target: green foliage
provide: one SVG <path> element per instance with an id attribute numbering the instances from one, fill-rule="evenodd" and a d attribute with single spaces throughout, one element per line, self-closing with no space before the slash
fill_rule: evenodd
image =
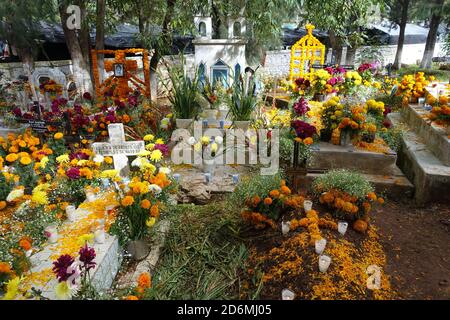
<path id="1" fill-rule="evenodd" d="M 241 182 L 239 182 L 234 191 L 227 199 L 230 207 L 237 208 L 241 208 L 245 200 L 253 196 L 259 196 L 261 199 L 267 196 L 271 190 L 278 189 L 283 178 L 283 173 L 278 173 L 274 175 L 263 175 L 255 174 L 248 177 L 243 178 Z"/>
<path id="2" fill-rule="evenodd" d="M 7 197 L 9 193 L 13 190 L 14 186 L 14 182 L 13 179 L 8 179 L 8 181 L 5 177 L 5 173 L 1 172 L 3 173 L 0 173 L 0 201 L 4 201 Z"/>
<path id="3" fill-rule="evenodd" d="M 230 113 L 234 121 L 246 121 L 250 120 L 252 112 L 255 110 L 258 101 L 258 97 L 254 93 L 256 86 L 255 82 L 254 77 L 247 78 L 248 76 L 243 77 L 239 77 L 239 80 L 233 83 L 232 92 L 229 98 L 230 109 Z"/>
<path id="4" fill-rule="evenodd" d="M 239 298 L 238 291 L 240 270 L 245 267 L 245 262 L 248 254 L 247 250 L 238 237 L 240 219 L 236 212 L 232 212 L 225 205 L 216 203 L 203 206 L 187 205 L 179 205 L 174 208 L 167 217 L 170 222 L 170 228 L 166 238 L 164 248 L 159 265 L 153 278 L 152 288 L 146 291 L 144 299 L 235 299 Z"/>
<path id="5" fill-rule="evenodd" d="M 294 142 L 292 138 L 284 136 L 280 136 L 279 144 L 279 148 L 280 158 L 284 161 L 290 163 L 291 161 L 292 156 L 294 147 Z"/>
<path id="6" fill-rule="evenodd" d="M 169 77 L 172 87 L 170 88 L 168 83 L 165 82 L 164 85 L 169 92 L 169 99 L 172 105 L 176 118 L 181 119 L 191 119 L 196 117 L 202 109 L 199 100 L 199 75 L 198 68 L 195 69 L 193 79 L 190 78 L 185 71 L 185 64 L 183 58 L 181 65 L 172 66 L 169 71 Z"/>
<path id="7" fill-rule="evenodd" d="M 385 141 L 392 150 L 398 153 L 400 150 L 402 143 L 402 138 L 405 133 L 407 129 L 406 125 L 402 126 L 397 126 L 390 129 L 385 132 L 380 132 L 380 134 L 381 138 Z"/>
<path id="8" fill-rule="evenodd" d="M 374 189 L 370 182 L 365 179 L 362 175 L 356 172 L 343 169 L 338 169 L 336 170 L 330 170 L 325 174 L 315 179 L 313 183 L 313 191 L 318 197 L 322 192 L 327 192 L 334 189 L 344 192 L 359 199 L 365 198 L 368 193 L 374 191 Z"/>
<path id="9" fill-rule="evenodd" d="M 433 68 L 429 69 L 423 69 L 419 67 L 421 66 L 415 65 L 408 65 L 410 66 L 402 67 L 398 72 L 399 77 L 403 77 L 403 75 L 409 74 L 413 74 L 419 72 L 424 72 L 426 77 L 427 76 L 435 76 L 437 80 L 446 82 L 449 80 L 450 76 L 450 71 L 437 69 L 435 66 Z"/>

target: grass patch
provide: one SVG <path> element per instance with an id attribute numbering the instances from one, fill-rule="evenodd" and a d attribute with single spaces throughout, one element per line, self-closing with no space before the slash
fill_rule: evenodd
<path id="1" fill-rule="evenodd" d="M 248 254 L 247 249 L 239 237 L 239 226 L 240 220 L 239 211 L 232 210 L 223 203 L 216 203 L 203 206 L 187 205 L 177 205 L 168 217 L 171 223 L 169 232 L 153 281 L 154 289 L 150 298 L 159 299 L 239 299 L 240 278 L 239 273 L 244 266 Z"/>

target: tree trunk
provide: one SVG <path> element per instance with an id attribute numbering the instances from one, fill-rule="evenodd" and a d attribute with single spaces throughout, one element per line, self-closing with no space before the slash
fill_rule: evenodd
<path id="1" fill-rule="evenodd" d="M 339 43 L 338 39 L 333 30 L 330 30 L 329 32 L 329 36 L 330 44 L 333 50 L 333 54 L 335 58 L 334 63 L 335 64 L 341 64 L 342 52 L 342 47 Z"/>
<path id="2" fill-rule="evenodd" d="M 76 84 L 79 93 L 82 94 L 85 92 L 93 92 L 92 85 L 92 80 L 88 64 L 87 66 L 83 55 L 82 50 L 75 30 L 68 29 L 66 22 L 69 16 L 66 12 L 67 5 L 60 4 L 59 9 L 60 16 L 61 20 L 61 24 L 63 29 L 66 42 L 72 61 L 73 73 L 73 77 Z"/>
<path id="3" fill-rule="evenodd" d="M 433 14 L 431 19 L 429 32 L 427 38 L 424 54 L 422 59 L 420 67 L 423 68 L 430 69 L 432 64 L 432 60 L 434 52 L 437 36 L 438 27 L 440 23 L 441 19 L 441 15 L 437 12 Z M 441 4 L 442 6 L 442 1 Z"/>
<path id="4" fill-rule="evenodd" d="M 345 64 L 350 65 L 354 65 L 355 61 L 356 52 L 356 48 L 353 48 L 347 47 L 347 51 L 346 60 Z"/>
<path id="5" fill-rule="evenodd" d="M 217 7 L 213 2 L 212 4 L 212 30 L 212 38 L 216 39 L 220 39 L 221 37 L 221 28 L 222 22 L 221 20 L 219 11 Z"/>
<path id="6" fill-rule="evenodd" d="M 397 49 L 395 58 L 394 62 L 394 66 L 397 70 L 401 68 L 401 63 L 403 47 L 405 36 L 405 32 L 406 26 L 408 19 L 408 14 L 409 0 L 403 0 L 402 2 L 401 0 L 402 9 L 401 20 L 399 26 L 400 26 L 399 39 L 398 37 Z"/>
<path id="7" fill-rule="evenodd" d="M 85 3 L 84 1 L 80 1 L 81 16 L 82 22 L 81 29 L 78 36 L 81 49 L 84 61 L 89 70 L 89 71 L 92 76 L 92 69 L 91 56 L 90 52 L 92 47 L 91 43 L 89 27 L 88 23 L 82 23 L 86 21 L 87 21 L 87 17 Z"/>
<path id="8" fill-rule="evenodd" d="M 162 55 L 160 49 L 157 44 L 154 49 L 154 52 L 150 60 L 150 78 L 151 96 L 151 100 L 156 103 L 157 99 L 157 68 Z M 170 23 L 172 19 L 174 11 L 176 0 L 167 0 L 167 6 L 161 32 L 162 36 L 162 42 L 166 46 L 170 46 L 170 38 L 168 35 Z"/>
<path id="9" fill-rule="evenodd" d="M 96 32 L 96 42 L 95 46 L 96 50 L 104 50 L 105 27 L 104 23 L 105 23 L 106 0 L 97 0 L 97 9 Z M 104 55 L 99 55 L 97 59 L 99 71 L 100 82 L 103 82 L 104 78 Z M 96 66 L 91 66 L 94 67 Z"/>
<path id="10" fill-rule="evenodd" d="M 17 51 L 20 58 L 22 62 L 24 71 L 26 75 L 28 78 L 28 82 L 30 86 L 32 92 L 33 98 L 34 101 L 38 101 L 38 96 L 32 80 L 32 74 L 34 70 L 34 57 L 31 48 L 25 48 L 17 47 Z"/>

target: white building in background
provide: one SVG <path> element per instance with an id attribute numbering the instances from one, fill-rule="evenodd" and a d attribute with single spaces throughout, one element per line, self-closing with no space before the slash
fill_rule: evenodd
<path id="1" fill-rule="evenodd" d="M 203 16 L 196 16 L 194 20 L 198 32 L 196 38 L 193 42 L 195 52 L 194 57 L 195 66 L 199 68 L 201 80 L 207 78 L 213 83 L 220 81 L 226 86 L 231 85 L 236 77 L 243 73 L 247 65 L 246 60 L 246 48 L 247 40 L 245 39 L 246 29 L 245 19 L 241 16 L 228 19 L 228 35 L 226 39 L 212 39 L 212 21 L 211 17 Z"/>

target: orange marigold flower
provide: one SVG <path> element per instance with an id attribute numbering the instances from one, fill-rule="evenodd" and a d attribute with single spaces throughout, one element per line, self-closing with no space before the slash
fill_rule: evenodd
<path id="1" fill-rule="evenodd" d="M 0 210 L 3 210 L 7 205 L 6 201 L 0 201 Z"/>
<path id="2" fill-rule="evenodd" d="M 385 200 L 381 197 L 378 198 L 378 203 L 380 204 L 384 204 Z"/>
<path id="3" fill-rule="evenodd" d="M 310 137 L 308 137 L 304 139 L 303 142 L 305 145 L 311 145 L 313 143 L 313 139 Z"/>
<path id="4" fill-rule="evenodd" d="M 281 193 L 287 195 L 291 194 L 291 190 L 285 185 L 283 185 L 280 190 L 281 190 Z"/>
<path id="5" fill-rule="evenodd" d="M 254 196 L 252 200 L 253 206 L 257 206 L 259 204 L 261 200 L 259 196 Z"/>
<path id="6" fill-rule="evenodd" d="M 140 206 L 141 204 L 141 208 L 145 209 L 149 209 L 151 205 L 151 203 L 148 199 L 144 199 L 143 201 L 142 199 Z"/>
<path id="7" fill-rule="evenodd" d="M 130 296 L 127 296 L 123 299 L 126 300 L 139 300 L 138 297 L 137 297 L 133 295 L 128 295 Z"/>
<path id="8" fill-rule="evenodd" d="M 142 288 L 150 288 L 151 286 L 151 278 L 149 273 L 147 272 L 143 272 L 139 275 L 138 280 L 138 286 Z"/>
<path id="9" fill-rule="evenodd" d="M 11 153 L 7 155 L 5 159 L 7 160 L 5 161 L 12 162 L 13 162 L 17 160 L 18 159 L 18 155 L 15 153 Z"/>
<path id="10" fill-rule="evenodd" d="M 127 196 L 122 199 L 121 204 L 126 207 L 127 206 L 131 206 L 134 202 L 134 198 L 131 196 Z"/>
<path id="11" fill-rule="evenodd" d="M 377 199 L 377 197 L 375 193 L 374 192 L 370 192 L 367 196 L 369 200 L 376 201 Z"/>
<path id="12" fill-rule="evenodd" d="M 11 268 L 9 264 L 5 262 L 0 262 L 0 274 L 5 273 L 10 273 L 12 272 Z"/>
<path id="13" fill-rule="evenodd" d="M 152 205 L 150 209 L 150 214 L 152 217 L 156 217 L 159 216 L 159 209 L 157 205 Z"/>
<path id="14" fill-rule="evenodd" d="M 271 190 L 269 193 L 270 197 L 274 198 L 278 198 L 280 194 L 280 192 L 278 190 L 274 189 L 275 190 Z"/>
<path id="15" fill-rule="evenodd" d="M 264 199 L 264 204 L 267 205 L 271 205 L 273 201 L 270 197 L 268 197 Z"/>
<path id="16" fill-rule="evenodd" d="M 19 246 L 26 251 L 30 250 L 31 248 L 31 242 L 26 238 L 21 238 L 19 242 Z"/>
<path id="17" fill-rule="evenodd" d="M 62 134 L 64 133 L 58 132 L 54 134 L 54 139 L 58 140 L 62 139 L 64 135 Z"/>

